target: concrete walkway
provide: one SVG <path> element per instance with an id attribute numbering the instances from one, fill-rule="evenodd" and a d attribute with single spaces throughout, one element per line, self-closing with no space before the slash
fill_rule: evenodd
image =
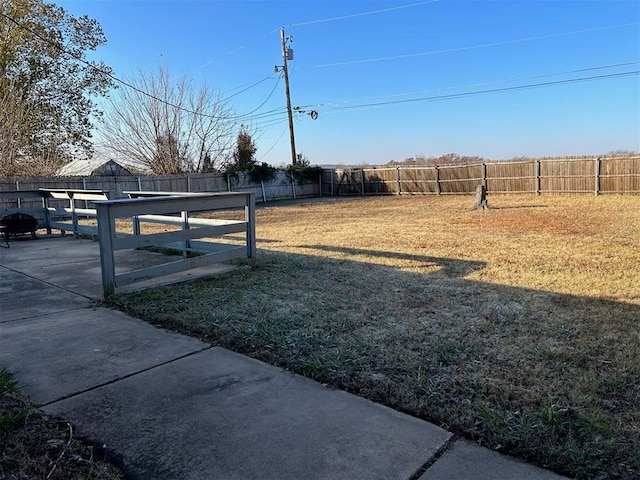
<path id="1" fill-rule="evenodd" d="M 96 302 L 101 292 L 98 243 L 52 236 L 12 241 L 10 249 L 0 248 L 0 365 L 13 371 L 29 397 L 46 411 L 74 424 L 77 435 L 104 447 L 132 479 L 418 479 L 422 480 L 465 479 L 561 479 L 558 475 L 457 438 L 441 428 L 342 391 L 333 390 L 283 370 L 184 335 L 166 331 L 117 311 L 100 307 Z M 152 254 L 143 253 L 153 263 Z"/>

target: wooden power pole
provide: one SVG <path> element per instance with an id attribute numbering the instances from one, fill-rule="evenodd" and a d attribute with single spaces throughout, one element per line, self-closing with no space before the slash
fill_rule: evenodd
<path id="1" fill-rule="evenodd" d="M 284 26 L 281 29 L 281 42 L 282 48 L 283 68 L 285 84 L 285 90 L 287 106 L 288 119 L 290 136 L 291 152 L 292 164 L 296 164 L 297 160 L 294 133 L 293 116 L 290 97 L 290 92 L 288 72 L 288 60 L 293 60 L 293 50 L 286 47 L 286 41 L 292 41 L 292 37 L 286 38 L 285 35 Z"/>

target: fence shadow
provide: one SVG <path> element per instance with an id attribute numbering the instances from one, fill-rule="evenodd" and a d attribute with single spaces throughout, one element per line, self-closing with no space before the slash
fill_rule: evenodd
<path id="1" fill-rule="evenodd" d="M 640 474 L 640 343 L 640 305 L 595 297 L 580 296 L 466 279 L 466 275 L 488 266 L 483 262 L 376 250 L 316 244 L 298 247 L 309 249 L 310 255 L 286 254 L 296 259 L 297 268 L 285 282 L 295 291 L 283 294 L 297 307 L 293 316 L 304 319 L 304 335 L 300 334 L 301 325 L 293 322 L 271 345 L 295 344 L 295 351 L 268 352 L 263 358 L 322 381 L 442 425 L 471 439 L 545 465 L 554 450 L 554 469 L 571 475 L 584 468 L 593 478 L 604 472 Z M 410 261 L 441 269 L 419 274 L 375 259 Z M 315 341 L 307 359 L 299 358 L 308 334 Z M 354 258 L 321 258 L 311 251 L 344 254 Z M 310 302 L 307 309 L 294 300 L 298 297 Z M 573 447 L 584 456 L 572 456 Z M 271 325 L 264 335 L 273 335 Z"/>
<path id="2" fill-rule="evenodd" d="M 485 262 L 419 255 L 385 251 L 324 245 L 319 245 L 301 245 L 296 248 L 317 250 L 352 255 L 357 255 L 410 261 L 422 264 L 424 266 L 436 266 L 441 268 L 440 272 L 445 275 L 451 277 L 463 277 L 472 272 L 487 267 Z"/>
<path id="3" fill-rule="evenodd" d="M 489 207 L 493 210 L 497 210 L 518 209 L 522 209 L 543 208 L 550 208 L 546 205 L 532 205 L 510 206 L 502 206 L 496 207 L 492 205 Z"/>

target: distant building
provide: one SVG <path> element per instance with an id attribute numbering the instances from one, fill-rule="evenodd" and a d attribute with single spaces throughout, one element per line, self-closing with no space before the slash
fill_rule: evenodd
<path id="1" fill-rule="evenodd" d="M 109 161 L 103 164 L 91 171 L 90 176 L 131 176 L 132 174 L 128 169 L 122 166 L 113 160 L 109 160 Z"/>
<path id="2" fill-rule="evenodd" d="M 60 168 L 56 173 L 57 176 L 89 176 L 91 173 L 91 171 L 98 167 L 99 163 L 94 160 L 84 159 L 79 160 L 74 160 Z"/>
<path id="3" fill-rule="evenodd" d="M 127 176 L 132 175 L 131 171 L 114 161 L 110 160 L 101 164 L 99 159 L 83 159 L 81 160 L 75 160 L 65 165 L 57 172 L 56 176 L 77 176 L 81 177 L 94 176 Z"/>

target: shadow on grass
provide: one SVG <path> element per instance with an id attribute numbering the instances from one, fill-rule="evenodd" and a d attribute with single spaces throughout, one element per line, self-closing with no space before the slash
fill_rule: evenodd
<path id="1" fill-rule="evenodd" d="M 343 247 L 339 247 L 324 245 L 303 245 L 296 248 L 309 249 L 352 255 L 411 261 L 419 263 L 426 266 L 431 265 L 439 267 L 442 273 L 451 277 L 463 277 L 474 271 L 487 267 L 485 262 L 463 260 L 428 256 L 366 249 Z"/>
<path id="2" fill-rule="evenodd" d="M 550 208 L 546 205 L 530 205 L 508 206 L 502 206 L 496 207 L 492 205 L 489 209 L 496 210 L 502 210 L 519 209 L 523 209 L 542 208 Z"/>

